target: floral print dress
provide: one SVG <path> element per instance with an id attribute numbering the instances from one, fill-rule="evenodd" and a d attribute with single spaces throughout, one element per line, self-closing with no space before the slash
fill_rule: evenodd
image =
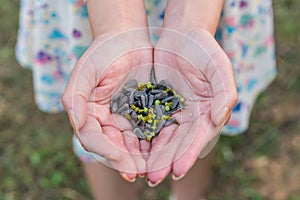
<path id="1" fill-rule="evenodd" d="M 16 56 L 18 61 L 23 67 L 32 69 L 35 96 L 35 100 L 38 106 L 42 111 L 49 112 L 58 112 L 63 110 L 60 100 L 71 71 L 76 62 L 88 47 L 92 41 L 92 37 L 88 20 L 88 15 L 86 6 L 83 0 L 21 0 L 20 15 L 18 38 L 16 48 Z M 274 46 L 272 0 L 225 0 L 224 8 L 218 29 L 216 34 L 216 38 L 231 60 L 234 67 L 236 81 L 238 87 L 239 101 L 233 110 L 231 119 L 223 130 L 224 133 L 232 135 L 241 133 L 247 130 L 251 110 L 258 94 L 265 89 L 274 78 L 276 74 Z M 164 16 L 164 10 L 167 0 L 145 0 L 146 10 L 150 27 L 161 27 Z M 157 40 L 158 36 L 152 34 L 152 40 Z"/>

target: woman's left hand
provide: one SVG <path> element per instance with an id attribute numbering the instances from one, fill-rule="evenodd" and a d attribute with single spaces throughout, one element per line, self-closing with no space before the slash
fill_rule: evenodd
<path id="1" fill-rule="evenodd" d="M 237 101 L 237 93 L 232 66 L 227 56 L 210 33 L 203 29 L 196 29 L 186 33 L 181 32 L 169 29 L 162 29 L 161 37 L 156 46 L 154 52 L 154 65 L 158 80 L 164 79 L 168 82 L 185 98 L 184 107 L 181 113 L 176 113 L 174 117 L 179 121 L 179 125 L 172 125 L 163 129 L 159 135 L 153 139 L 149 158 L 147 161 L 147 168 L 148 172 L 147 176 L 149 185 L 153 186 L 159 184 L 171 171 L 175 180 L 177 180 L 184 176 L 192 166 L 201 153 L 205 154 L 204 150 L 207 145 L 217 137 L 223 126 L 230 117 L 231 111 Z"/>

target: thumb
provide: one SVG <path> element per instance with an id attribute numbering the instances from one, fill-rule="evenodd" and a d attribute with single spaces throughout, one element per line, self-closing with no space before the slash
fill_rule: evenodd
<path id="1" fill-rule="evenodd" d="M 66 87 L 62 98 L 62 102 L 68 114 L 70 122 L 74 130 L 78 135 L 80 129 L 86 123 L 87 117 L 87 104 L 90 97 L 91 92 L 97 84 L 95 75 L 96 73 L 95 68 L 91 59 L 88 53 L 85 53 L 78 62 L 74 68 L 71 74 L 70 79 Z"/>
<path id="2" fill-rule="evenodd" d="M 208 70 L 207 77 L 211 83 L 213 100 L 211 106 L 211 116 L 213 123 L 217 126 L 222 126 L 226 124 L 229 119 L 231 115 L 231 111 L 237 102 L 238 96 L 236 87 L 234 77 L 232 66 L 229 59 L 221 48 L 220 46 L 217 51 L 212 55 L 212 59 Z"/>
<path id="3" fill-rule="evenodd" d="M 223 50 L 212 35 L 208 32 L 204 30 L 200 29 L 190 33 L 190 35 L 194 40 L 197 44 L 197 49 L 193 50 L 198 52 L 202 52 L 202 62 L 207 64 L 198 64 L 201 70 L 204 74 L 211 85 L 213 101 L 211 107 L 211 118 L 215 126 L 221 126 L 225 124 L 231 115 L 231 111 L 235 104 L 237 103 L 238 97 L 234 76 L 232 65 L 229 59 Z M 196 60 L 195 58 L 190 60 Z"/>

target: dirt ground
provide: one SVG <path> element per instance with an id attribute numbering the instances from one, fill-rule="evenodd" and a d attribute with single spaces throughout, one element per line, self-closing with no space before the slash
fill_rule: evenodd
<path id="1" fill-rule="evenodd" d="M 217 200 L 247 199 L 260 200 L 300 200 L 300 77 L 300 0 L 274 0 L 274 7 L 276 42 L 276 56 L 278 68 L 278 75 L 270 87 L 262 94 L 258 98 L 253 110 L 249 129 L 244 135 L 232 137 L 221 137 L 216 148 L 216 155 L 214 161 L 214 178 L 208 199 Z M 14 47 L 16 39 L 19 1 L 15 0 L 8 1 L 0 0 L 0 145 L 0 200 L 21 199 L 90 199 L 90 194 L 78 160 L 73 154 L 71 143 L 72 131 L 65 113 L 53 114 L 47 114 L 38 110 L 33 100 L 32 77 L 31 71 L 20 68 L 14 58 Z M 167 199 L 169 192 L 169 184 L 165 182 L 158 187 L 150 188 L 142 183 L 141 196 L 142 200 Z"/>

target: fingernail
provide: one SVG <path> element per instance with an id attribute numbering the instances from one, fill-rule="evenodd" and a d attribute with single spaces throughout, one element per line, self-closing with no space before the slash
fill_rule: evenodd
<path id="1" fill-rule="evenodd" d="M 177 181 L 183 178 L 186 174 L 182 174 L 179 176 L 175 176 L 177 175 L 172 174 L 172 179 L 175 181 Z"/>
<path id="2" fill-rule="evenodd" d="M 136 178 L 135 177 L 131 179 L 124 173 L 120 173 L 121 177 L 125 180 L 132 183 L 135 182 Z"/>
<path id="3" fill-rule="evenodd" d="M 144 178 L 145 176 L 145 174 L 143 173 L 138 173 L 138 177 L 140 178 Z"/>
<path id="4" fill-rule="evenodd" d="M 78 125 L 78 121 L 73 110 L 71 108 L 68 112 L 68 116 L 72 127 L 75 133 L 75 134 L 79 134 Z"/>
<path id="5" fill-rule="evenodd" d="M 153 183 L 149 180 L 147 180 L 148 186 L 150 187 L 154 187 L 161 183 L 162 181 L 163 180 L 156 181 L 158 182 Z"/>
<path id="6" fill-rule="evenodd" d="M 217 127 L 219 125 L 224 125 L 228 117 L 229 109 L 230 108 L 226 107 L 217 115 L 216 119 L 217 118 L 216 123 Z"/>

